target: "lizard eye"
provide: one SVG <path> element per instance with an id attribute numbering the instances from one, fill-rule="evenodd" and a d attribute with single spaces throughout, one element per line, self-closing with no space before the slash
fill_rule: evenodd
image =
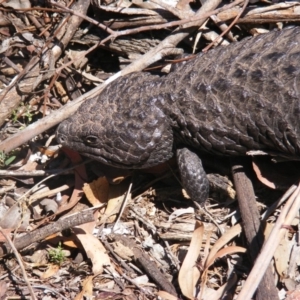
<path id="1" fill-rule="evenodd" d="M 96 136 L 87 136 L 85 139 L 85 141 L 86 143 L 91 145 L 96 144 L 98 140 Z"/>

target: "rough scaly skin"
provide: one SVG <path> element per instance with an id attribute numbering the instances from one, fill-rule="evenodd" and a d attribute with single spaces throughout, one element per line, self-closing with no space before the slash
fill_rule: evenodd
<path id="1" fill-rule="evenodd" d="M 270 151 L 297 157 L 300 153 L 300 28 L 293 28 L 280 31 L 275 31 L 210 51 L 206 54 L 202 54 L 178 67 L 175 71 L 164 77 L 153 76 L 146 73 L 136 73 L 125 76 L 116 80 L 105 89 L 99 97 L 86 101 L 74 115 L 59 126 L 57 132 L 58 141 L 82 154 L 107 164 L 123 168 L 144 168 L 158 164 L 167 160 L 173 155 L 175 149 L 187 146 L 202 151 L 206 151 L 220 155 L 245 155 L 247 151 L 254 150 Z"/>

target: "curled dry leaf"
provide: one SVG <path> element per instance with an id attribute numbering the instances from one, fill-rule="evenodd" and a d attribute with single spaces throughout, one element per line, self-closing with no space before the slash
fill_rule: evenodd
<path id="1" fill-rule="evenodd" d="M 246 248 L 237 246 L 230 246 L 223 249 L 222 249 L 216 253 L 208 263 L 207 262 L 206 268 L 208 268 L 213 264 L 216 259 L 224 257 L 224 256 L 236 253 L 244 253 L 248 250 Z"/>
<path id="2" fill-rule="evenodd" d="M 252 159 L 252 163 L 253 169 L 256 174 L 257 178 L 265 185 L 273 189 L 285 189 L 292 185 L 299 177 L 299 166 L 298 162 L 291 162 L 287 161 L 279 163 L 273 163 L 271 158 L 263 156 L 261 157 L 255 155 Z"/>
<path id="3" fill-rule="evenodd" d="M 207 269 L 214 261 L 218 251 L 228 243 L 229 241 L 242 232 L 242 228 L 240 224 L 236 224 L 236 225 L 232 227 L 223 234 L 216 242 L 212 248 L 208 256 L 205 261 L 204 268 Z"/>
<path id="4" fill-rule="evenodd" d="M 46 213 L 52 213 L 50 214 L 56 213 L 56 212 L 58 208 L 58 204 L 55 200 L 51 199 L 45 199 L 40 202 L 41 206 L 43 206 L 44 209 Z"/>
<path id="5" fill-rule="evenodd" d="M 30 216 L 30 211 L 25 205 L 20 207 L 21 206 L 17 203 L 16 203 L 6 211 L 5 212 L 1 217 L 0 222 L 0 226 L 5 229 L 14 229 L 18 228 L 19 229 L 26 230 L 29 224 Z"/>
<path id="6" fill-rule="evenodd" d="M 186 214 L 191 214 L 195 213 L 195 212 L 194 208 L 190 207 L 187 208 L 177 209 L 172 213 L 170 215 L 168 221 L 170 222 L 175 219 L 176 219 L 180 216 Z"/>
<path id="7" fill-rule="evenodd" d="M 204 231 L 204 227 L 202 223 L 197 220 L 195 224 L 195 229 L 193 233 L 191 242 L 189 248 L 182 265 L 180 270 L 178 279 L 179 285 L 184 296 L 190 299 L 194 299 L 194 291 L 198 280 L 200 276 L 200 271 L 196 266 L 196 262 L 199 255 L 202 244 L 203 235 Z"/>
<path id="8" fill-rule="evenodd" d="M 203 224 L 197 221 L 195 225 L 195 229 L 192 238 L 190 246 L 179 273 L 178 281 L 182 292 L 187 298 L 192 299 L 194 298 L 194 293 L 196 285 L 200 277 L 200 270 L 196 266 L 196 262 L 200 252 L 202 246 L 202 242 L 204 230 Z M 229 254 L 240 252 L 245 253 L 246 249 L 242 247 L 232 246 L 221 249 L 234 237 L 239 234 L 242 230 L 241 226 L 242 225 L 238 224 L 226 231 L 215 244 L 206 258 L 204 258 L 204 264 L 202 276 L 202 285 L 201 292 L 203 292 L 205 286 L 207 270 L 213 264 L 215 260 Z"/>
<path id="9" fill-rule="evenodd" d="M 201 276 L 202 279 L 199 297 L 201 299 L 219 299 L 218 295 L 220 295 L 217 293 L 213 296 L 207 298 L 203 298 L 205 293 L 206 293 L 206 285 L 208 269 L 215 261 L 217 259 L 225 256 L 228 255 L 236 253 L 244 253 L 248 250 L 246 248 L 235 246 L 231 246 L 221 249 L 223 247 L 234 237 L 239 234 L 242 230 L 241 226 L 242 225 L 238 224 L 233 227 L 232 227 L 221 236 L 214 245 L 211 250 L 206 259 L 202 259 L 205 261 L 202 275 Z"/>

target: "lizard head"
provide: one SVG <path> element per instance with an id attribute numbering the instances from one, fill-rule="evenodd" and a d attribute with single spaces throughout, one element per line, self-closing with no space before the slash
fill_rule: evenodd
<path id="1" fill-rule="evenodd" d="M 119 87 L 115 84 L 111 87 L 106 88 L 99 97 L 88 100 L 83 103 L 74 115 L 62 122 L 58 127 L 56 133 L 56 137 L 59 143 L 78 152 L 83 155 L 101 162 L 102 163 L 120 168 L 138 169 L 151 167 L 166 161 L 173 156 L 173 134 L 167 119 L 162 110 L 155 105 L 155 100 L 147 102 L 137 98 L 130 92 L 131 97 L 126 96 L 126 92 L 122 95 L 122 99 L 114 97 Z"/>

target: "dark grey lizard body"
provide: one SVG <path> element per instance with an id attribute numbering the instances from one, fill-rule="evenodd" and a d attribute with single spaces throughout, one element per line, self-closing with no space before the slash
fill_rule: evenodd
<path id="1" fill-rule="evenodd" d="M 119 167 L 137 169 L 156 165 L 169 159 L 177 148 L 188 147 L 221 155 L 244 155 L 251 150 L 261 150 L 274 152 L 296 157 L 300 155 L 300 27 L 279 31 L 275 31 L 236 43 L 224 48 L 220 47 L 187 62 L 165 77 L 152 76 L 146 73 L 136 73 L 125 76 L 116 80 L 105 89 L 99 97 L 86 101 L 80 108 L 75 115 L 63 122 L 57 129 L 58 140 L 63 144 L 85 155 L 107 164 Z"/>

